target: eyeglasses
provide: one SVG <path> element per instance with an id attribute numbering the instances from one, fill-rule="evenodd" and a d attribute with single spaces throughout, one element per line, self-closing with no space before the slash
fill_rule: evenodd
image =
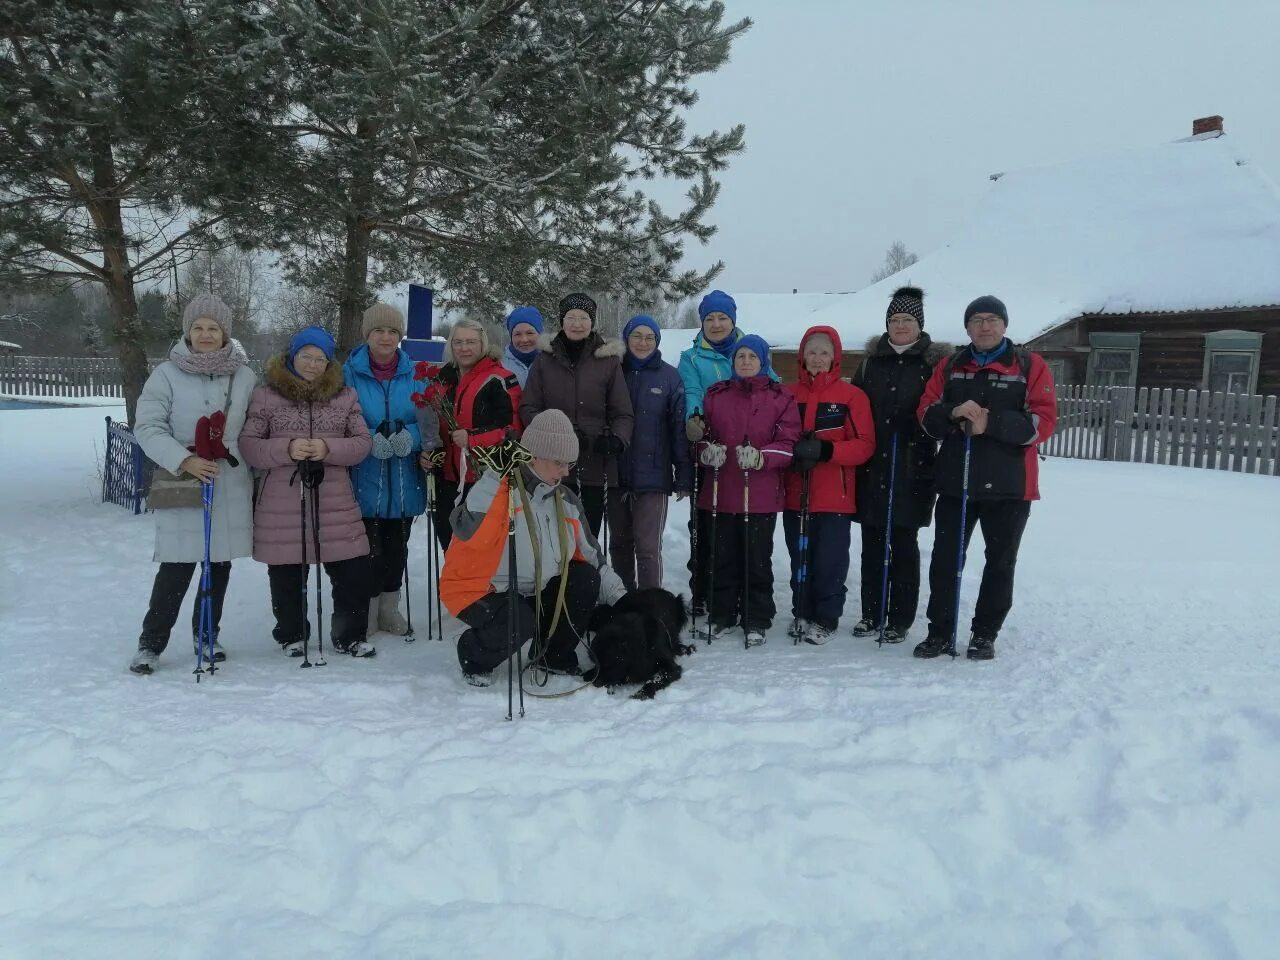
<path id="1" fill-rule="evenodd" d="M 294 361 L 295 365 L 300 364 L 310 366 L 323 365 L 329 363 L 328 358 L 323 355 L 318 356 L 310 355 L 300 354 L 295 356 Z"/>
<path id="2" fill-rule="evenodd" d="M 909 317 L 894 317 L 896 318 L 891 318 L 889 322 L 893 324 L 903 325 L 912 324 L 917 324 L 918 322 L 915 318 Z"/>
<path id="3" fill-rule="evenodd" d="M 557 460 L 551 461 L 558 467 L 568 470 L 572 470 L 576 465 L 576 461 L 565 462 Z"/>
<path id="4" fill-rule="evenodd" d="M 458 347 L 480 347 L 482 342 L 478 339 L 456 339 L 452 341 L 453 346 Z"/>
<path id="5" fill-rule="evenodd" d="M 650 344 L 658 342 L 655 336 L 651 335 L 632 334 L 630 338 L 629 338 L 631 342 L 641 344 Z"/>

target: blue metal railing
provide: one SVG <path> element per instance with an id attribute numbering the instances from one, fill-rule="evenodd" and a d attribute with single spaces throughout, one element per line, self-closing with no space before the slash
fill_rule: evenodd
<path id="1" fill-rule="evenodd" d="M 132 431 L 126 423 L 116 422 L 109 415 L 106 419 L 106 448 L 103 472 L 102 502 L 109 502 L 131 508 L 135 515 L 142 513 L 149 477 L 148 462 Z"/>

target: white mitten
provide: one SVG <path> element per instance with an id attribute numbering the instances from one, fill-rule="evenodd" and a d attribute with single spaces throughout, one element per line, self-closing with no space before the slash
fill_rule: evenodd
<path id="1" fill-rule="evenodd" d="M 700 455 L 700 459 L 703 465 L 713 468 L 718 468 L 723 466 L 727 459 L 727 449 L 724 444 L 709 442 L 704 447 Z"/>
<path id="2" fill-rule="evenodd" d="M 762 468 L 764 461 L 762 453 L 758 449 L 748 444 L 736 447 L 737 460 L 739 467 L 745 470 L 751 469 L 758 470 Z"/>

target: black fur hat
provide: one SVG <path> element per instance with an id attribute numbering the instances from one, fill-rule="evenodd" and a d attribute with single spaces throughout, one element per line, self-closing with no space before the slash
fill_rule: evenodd
<path id="1" fill-rule="evenodd" d="M 886 314 L 886 330 L 888 326 L 889 318 L 898 313 L 908 314 L 916 319 L 922 330 L 925 322 L 923 306 L 924 293 L 922 289 L 914 286 L 904 286 L 895 290 L 889 303 Z"/>

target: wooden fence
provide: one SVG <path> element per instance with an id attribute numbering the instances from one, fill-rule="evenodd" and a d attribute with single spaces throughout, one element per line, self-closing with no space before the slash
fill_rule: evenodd
<path id="1" fill-rule="evenodd" d="M 114 358 L 50 357 L 12 355 L 0 357 L 0 394 L 42 397 L 123 397 L 123 377 L 119 360 Z M 152 370 L 166 358 L 148 358 L 148 369 Z M 259 373 L 259 365 L 253 361 L 249 363 Z"/>
<path id="2" fill-rule="evenodd" d="M 1068 385 L 1057 385 L 1058 430 L 1042 448 L 1048 456 L 1187 466 L 1280 476 L 1280 426 L 1276 397 L 1192 390 Z"/>

